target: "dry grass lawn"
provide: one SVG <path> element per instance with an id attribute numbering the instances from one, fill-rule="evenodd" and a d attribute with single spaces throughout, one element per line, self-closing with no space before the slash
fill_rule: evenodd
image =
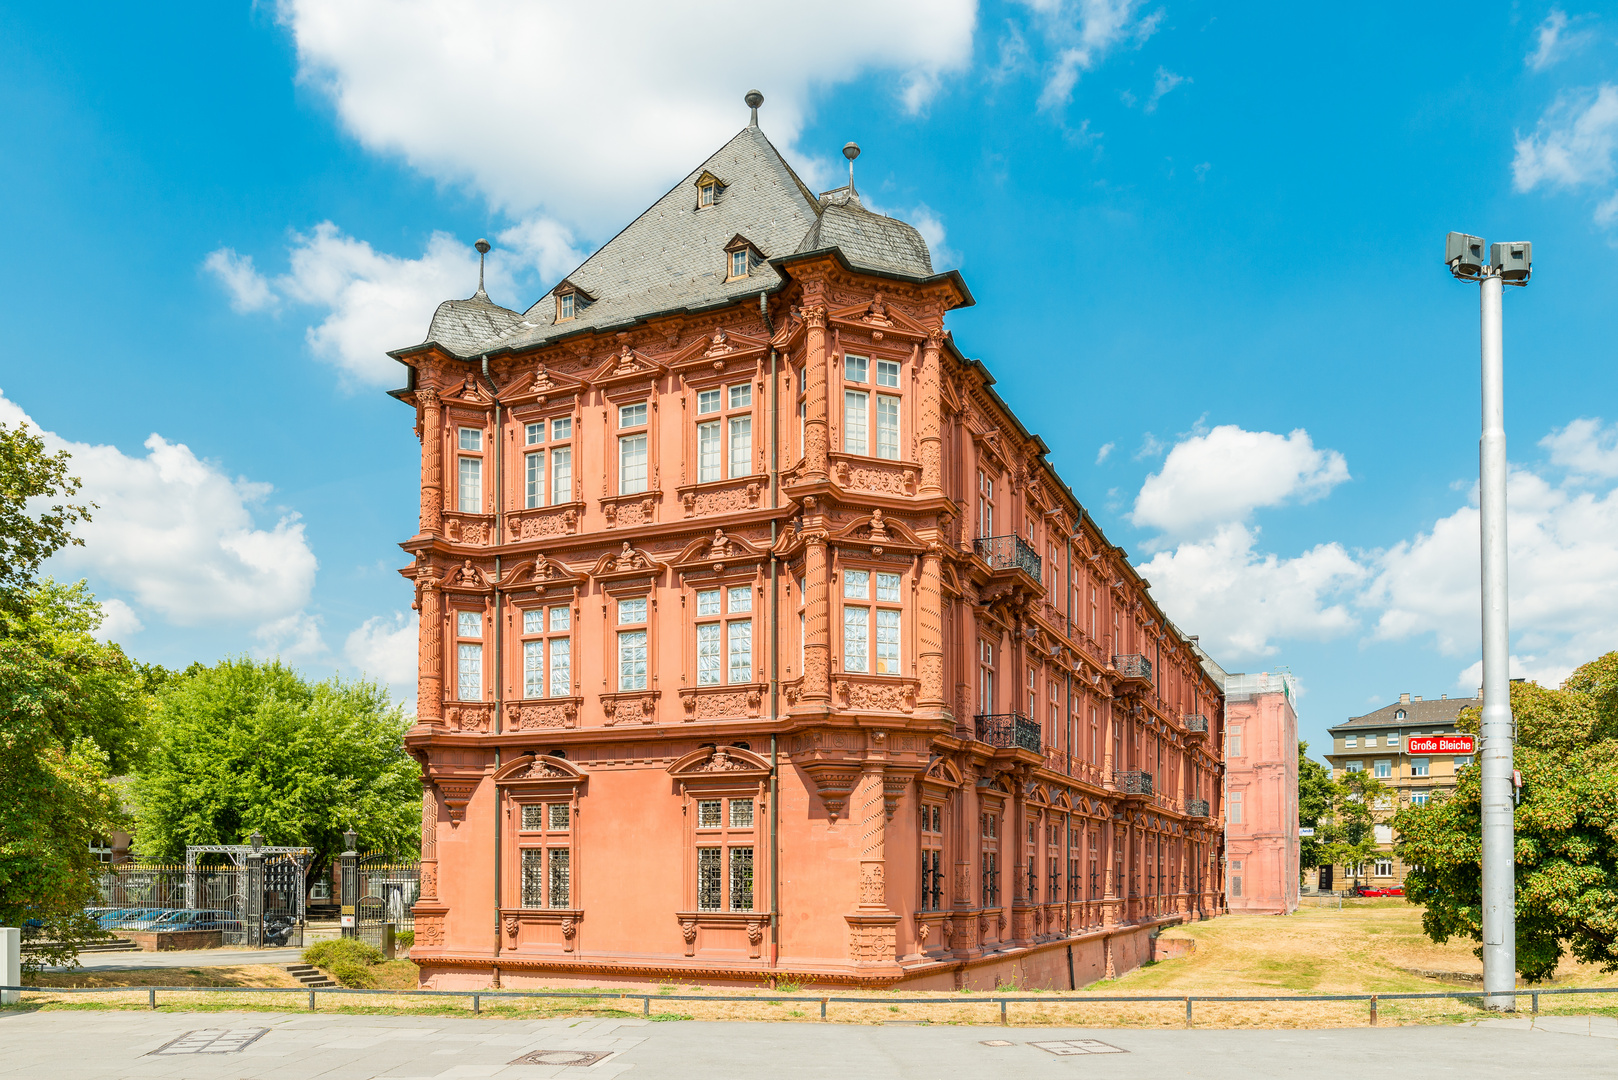
<path id="1" fill-rule="evenodd" d="M 1164 937 L 1194 939 L 1196 951 L 1187 957 L 1163 961 L 1071 993 L 1004 987 L 1000 993 L 1039 999 L 1009 1006 L 1008 1019 L 1014 1025 L 1178 1027 L 1185 1023 L 1184 995 L 1284 996 L 1339 993 L 1474 992 L 1474 985 L 1425 977 L 1408 971 L 1481 972 L 1469 941 L 1436 946 L 1420 933 L 1420 910 L 1398 899 L 1346 902 L 1342 909 L 1306 908 L 1288 917 L 1237 915 L 1166 930 Z M 653 992 L 652 1019 L 818 1021 L 821 994 L 870 999 L 862 1004 L 830 1004 L 827 1019 L 844 1023 L 914 1023 L 999 1024 L 999 1005 L 961 1003 L 962 993 L 902 991 L 891 992 L 804 987 L 761 988 L 739 1002 L 677 1001 L 674 996 L 705 993 L 701 986 L 666 984 Z M 1370 1022 L 1367 1002 L 1195 1003 L 1196 1027 L 1360 1027 Z M 283 969 L 272 967 L 169 969 L 41 977 L 40 985 L 296 986 Z M 593 998 L 482 998 L 484 1016 L 642 1017 L 642 1001 L 605 989 Z M 354 993 L 320 997 L 321 1012 L 467 1014 L 471 999 L 424 994 L 408 998 Z M 191 1011 L 234 1009 L 307 1010 L 307 996 L 295 989 L 287 994 L 170 994 L 160 1007 Z M 1445 1023 L 1480 1018 L 1476 999 L 1378 1002 L 1381 1024 Z M 146 1007 L 146 992 L 134 989 L 129 995 L 29 995 L 26 1008 Z M 1618 993 L 1541 998 L 1543 1012 L 1618 1013 Z M 379 989 L 414 989 L 416 965 L 402 959 L 372 967 Z M 1592 967 L 1564 963 L 1554 986 L 1618 986 L 1618 974 L 1603 975 Z M 1108 1003 L 1110 997 L 1161 995 L 1172 999 L 1161 1003 Z M 888 1001 L 923 998 L 927 1004 Z"/>

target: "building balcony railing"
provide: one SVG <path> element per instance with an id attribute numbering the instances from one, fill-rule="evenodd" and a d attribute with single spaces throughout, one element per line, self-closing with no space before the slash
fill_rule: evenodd
<path id="1" fill-rule="evenodd" d="M 1038 723 L 1016 713 L 1002 714 L 980 714 L 975 717 L 975 732 L 977 740 L 999 748 L 1022 748 L 1038 754 L 1043 754 L 1040 727 Z"/>
<path id="2" fill-rule="evenodd" d="M 1121 677 L 1125 679 L 1151 681 L 1153 677 L 1151 661 L 1142 654 L 1115 654 L 1112 658 L 1113 666 Z"/>
<path id="3" fill-rule="evenodd" d="M 1209 817 L 1209 805 L 1208 800 L 1192 799 L 1187 801 L 1186 806 L 1186 813 L 1189 817 L 1198 818 L 1205 818 Z"/>
<path id="4" fill-rule="evenodd" d="M 1153 774 L 1140 770 L 1129 770 L 1116 773 L 1115 779 L 1119 791 L 1124 794 L 1151 796 L 1153 792 Z"/>
<path id="5" fill-rule="evenodd" d="M 998 536 L 973 540 L 975 554 L 984 560 L 992 570 L 1020 569 L 1037 582 L 1043 582 L 1041 557 L 1019 535 Z"/>
<path id="6" fill-rule="evenodd" d="M 1208 730 L 1208 718 L 1200 714 L 1188 714 L 1183 717 L 1183 722 L 1187 732 L 1191 734 L 1206 734 Z"/>

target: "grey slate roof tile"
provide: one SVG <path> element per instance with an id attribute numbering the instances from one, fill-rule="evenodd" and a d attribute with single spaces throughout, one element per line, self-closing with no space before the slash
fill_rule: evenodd
<path id="1" fill-rule="evenodd" d="M 1396 702 L 1367 714 L 1353 718 L 1327 729 L 1333 733 L 1349 729 L 1405 727 L 1441 724 L 1452 727 L 1461 709 L 1468 707 L 1481 707 L 1482 701 L 1477 698 L 1451 697 L 1446 699 L 1415 701 L 1404 703 Z M 1397 720 L 1394 715 L 1401 709 L 1407 713 L 1405 719 Z"/>
<path id="2" fill-rule="evenodd" d="M 932 276 L 930 255 L 920 234 L 908 224 L 866 211 L 846 188 L 816 199 L 759 129 L 750 124 L 564 279 L 595 299 L 565 323 L 555 323 L 556 301 L 549 292 L 522 314 L 494 305 L 480 292 L 469 300 L 445 302 L 435 314 L 427 338 L 462 358 L 489 351 L 526 348 L 578 330 L 625 324 L 654 313 L 723 305 L 780 285 L 780 273 L 768 263 L 755 266 L 747 277 L 728 282 L 724 246 L 739 234 L 769 259 L 838 247 L 849 266 L 916 277 Z M 706 171 L 725 185 L 714 206 L 698 209 L 695 182 Z"/>

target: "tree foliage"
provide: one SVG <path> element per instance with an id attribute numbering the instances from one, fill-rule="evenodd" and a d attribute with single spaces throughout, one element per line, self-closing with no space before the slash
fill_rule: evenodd
<path id="1" fill-rule="evenodd" d="M 1375 835 L 1378 811 L 1391 807 L 1393 794 L 1390 787 L 1366 771 L 1347 772 L 1341 781 L 1333 781 L 1327 774 L 1322 785 L 1316 777 L 1316 798 L 1327 799 L 1327 808 L 1316 820 L 1316 865 L 1342 865 L 1357 868 L 1380 854 Z"/>
<path id="2" fill-rule="evenodd" d="M 44 559 L 68 544 L 82 545 L 82 539 L 71 535 L 72 525 L 89 518 L 90 505 L 65 501 L 78 492 L 81 482 L 69 473 L 69 453 L 46 454 L 42 437 L 30 433 L 26 425 L 12 428 L 0 423 L 0 592 L 9 593 L 30 587 Z M 37 517 L 28 505 L 32 499 L 39 512 Z M 58 500 L 40 509 L 40 501 Z"/>
<path id="3" fill-rule="evenodd" d="M 1549 979 L 1565 952 L 1609 971 L 1618 970 L 1618 651 L 1578 668 L 1559 690 L 1525 682 L 1512 684 L 1511 703 L 1516 725 L 1515 765 L 1522 775 L 1521 800 L 1515 811 L 1516 939 L 1518 970 L 1530 983 Z M 1475 765 L 1461 770 L 1454 795 L 1402 810 L 1395 819 L 1400 857 L 1410 866 L 1405 883 L 1407 900 L 1424 906 L 1423 929 L 1437 943 L 1464 936 L 1481 942 L 1481 768 Z M 1473 707 L 1460 713 L 1459 728 L 1477 733 L 1481 711 Z"/>
<path id="4" fill-rule="evenodd" d="M 1308 742 L 1300 741 L 1298 745 L 1298 815 L 1300 827 L 1316 828 L 1316 836 L 1300 838 L 1300 870 L 1309 870 L 1325 864 L 1322 830 L 1322 822 L 1329 819 L 1337 792 L 1337 786 L 1332 779 L 1329 768 L 1307 756 Z"/>
<path id="5" fill-rule="evenodd" d="M 316 850 L 312 878 L 342 849 L 342 833 L 352 826 L 362 846 L 396 853 L 414 849 L 419 842 L 420 766 L 403 751 L 402 736 L 410 722 L 377 683 L 334 678 L 313 684 L 277 661 L 261 662 L 243 658 L 192 668 L 159 693 L 151 724 L 151 748 L 134 790 L 143 853 L 178 860 L 188 844 L 246 843 L 256 830 L 272 845 L 307 845 Z"/>

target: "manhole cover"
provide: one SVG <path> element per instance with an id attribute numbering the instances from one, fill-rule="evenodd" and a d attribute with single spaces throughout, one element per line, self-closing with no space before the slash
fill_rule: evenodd
<path id="1" fill-rule="evenodd" d="M 521 1056 L 508 1064 L 524 1064 L 560 1066 L 589 1066 L 601 1062 L 613 1054 L 609 1051 L 555 1050 L 540 1050 Z"/>
<path id="2" fill-rule="evenodd" d="M 1125 1050 L 1097 1040 L 1081 1039 L 1068 1041 L 1036 1042 L 1027 1044 L 1054 1054 L 1062 1056 L 1090 1054 L 1102 1054 L 1127 1053 Z"/>
<path id="3" fill-rule="evenodd" d="M 200 1029 L 187 1032 L 156 1050 L 150 1052 L 148 1056 L 160 1055 L 223 1054 L 239 1052 L 267 1032 L 268 1028 L 242 1028 L 238 1029 Z"/>
<path id="4" fill-rule="evenodd" d="M 981 1042 L 981 1045 L 996 1047 L 1003 1047 L 1016 1045 L 1014 1042 L 1006 1040 L 986 1040 Z"/>

